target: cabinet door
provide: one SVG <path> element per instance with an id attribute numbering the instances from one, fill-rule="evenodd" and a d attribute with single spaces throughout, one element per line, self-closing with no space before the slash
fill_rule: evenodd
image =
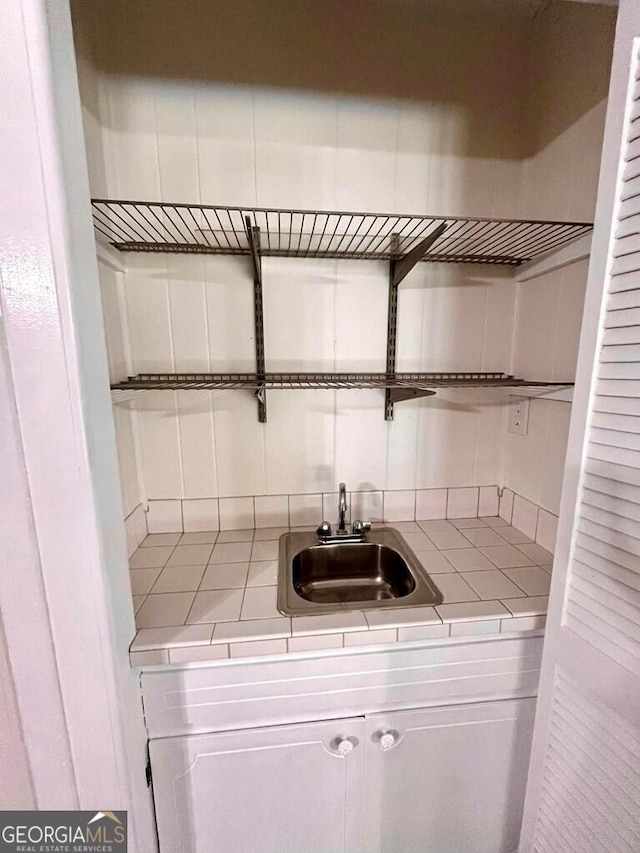
<path id="1" fill-rule="evenodd" d="M 360 832 L 364 758 L 364 720 L 356 719 L 152 740 L 150 750 L 159 840 L 161 853 L 340 853 L 357 853 L 361 848 Z"/>
<path id="2" fill-rule="evenodd" d="M 366 770 L 365 799 L 367 805 L 366 850 L 387 853 L 510 853 L 517 850 L 536 700 L 524 699 L 435 709 L 373 715 L 366 720 Z"/>

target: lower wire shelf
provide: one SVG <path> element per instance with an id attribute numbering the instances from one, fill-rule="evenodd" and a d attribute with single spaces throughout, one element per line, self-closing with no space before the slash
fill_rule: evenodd
<path id="1" fill-rule="evenodd" d="M 131 399 L 130 392 L 171 390 L 175 391 L 251 389 L 263 401 L 266 390 L 291 389 L 307 390 L 322 389 L 381 389 L 387 391 L 392 403 L 434 394 L 441 388 L 499 388 L 525 391 L 532 396 L 554 390 L 571 388 L 574 383 L 536 382 L 497 372 L 466 372 L 414 373 L 409 372 L 390 374 L 379 372 L 304 372 L 281 373 L 268 372 L 264 374 L 248 373 L 141 373 L 111 385 L 112 399 L 116 402 Z"/>

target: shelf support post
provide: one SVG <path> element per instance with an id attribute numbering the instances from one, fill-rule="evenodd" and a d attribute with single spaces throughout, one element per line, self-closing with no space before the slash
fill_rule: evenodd
<path id="1" fill-rule="evenodd" d="M 399 257 L 399 246 L 400 240 L 398 234 L 392 234 L 390 240 L 391 261 L 390 259 L 386 369 L 387 376 L 392 377 L 396 372 L 398 286 L 410 271 L 424 256 L 428 250 L 444 232 L 447 227 L 447 222 L 442 222 L 439 226 L 405 255 Z M 385 418 L 388 422 L 393 420 L 393 412 L 394 402 L 421 396 L 429 396 L 436 392 L 418 389 L 413 389 L 409 392 L 399 389 L 388 388 L 385 392 Z"/>
<path id="2" fill-rule="evenodd" d="M 250 252 L 250 256 L 253 272 L 254 294 L 255 342 L 256 358 L 256 373 L 259 380 L 265 380 L 265 356 L 264 333 L 263 297 L 262 288 L 262 272 L 260 248 L 260 228 L 251 224 L 251 219 L 247 215 L 245 222 Z M 260 384 L 255 392 L 258 404 L 258 419 L 260 423 L 266 423 L 267 419 L 266 396 L 266 389 L 264 384 Z"/>

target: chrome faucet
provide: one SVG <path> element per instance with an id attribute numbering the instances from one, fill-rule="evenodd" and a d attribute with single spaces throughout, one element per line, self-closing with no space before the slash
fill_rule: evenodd
<path id="1" fill-rule="evenodd" d="M 329 522 L 323 521 L 317 529 L 317 534 L 321 544 L 334 544 L 337 542 L 364 542 L 366 534 L 371 528 L 371 523 L 359 520 L 354 521 L 351 532 L 347 529 L 346 518 L 348 508 L 347 504 L 346 487 L 345 483 L 339 483 L 339 497 L 338 510 L 339 522 L 334 533 Z"/>
<path id="2" fill-rule="evenodd" d="M 346 517 L 347 509 L 346 486 L 344 482 L 339 484 L 339 501 L 338 506 L 339 520 L 338 531 L 342 532 L 346 531 Z"/>

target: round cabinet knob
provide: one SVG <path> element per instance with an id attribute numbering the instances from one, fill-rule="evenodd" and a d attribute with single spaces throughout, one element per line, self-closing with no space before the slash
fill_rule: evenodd
<path id="1" fill-rule="evenodd" d="M 392 748 L 397 742 L 397 737 L 395 733 L 389 732 L 384 732 L 380 737 L 379 741 L 380 745 L 383 750 L 388 750 Z"/>
<path id="2" fill-rule="evenodd" d="M 344 756 L 349 755 L 353 750 L 355 745 L 349 738 L 344 738 L 337 741 L 336 749 L 339 755 Z"/>

